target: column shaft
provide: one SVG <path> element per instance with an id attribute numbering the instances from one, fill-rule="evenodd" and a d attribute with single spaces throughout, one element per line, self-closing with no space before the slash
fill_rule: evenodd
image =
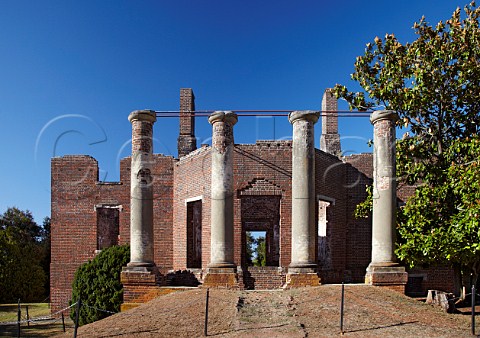
<path id="1" fill-rule="evenodd" d="M 372 264 L 385 263 L 393 263 L 397 260 L 394 253 L 395 237 L 396 213 L 396 187 L 395 130 L 396 113 L 392 111 L 378 111 L 373 113 L 371 119 L 374 126 L 374 155 L 373 153 L 374 168 L 373 203 L 372 226 Z"/>
<path id="2" fill-rule="evenodd" d="M 233 190 L 233 152 L 234 146 L 233 127 L 237 121 L 237 115 L 232 112 L 215 112 L 209 117 L 209 121 L 212 125 L 211 185 L 211 260 L 208 268 L 230 268 L 235 267 L 234 260 L 234 238 L 233 225 L 234 221 L 233 200 L 234 195 Z"/>
<path id="3" fill-rule="evenodd" d="M 316 234 L 315 227 L 315 160 L 314 133 L 314 124 L 318 121 L 319 113 L 312 111 L 296 111 L 289 114 L 289 119 L 293 126 L 292 175 L 292 254 L 291 263 L 289 266 L 289 272 L 299 269 L 317 269 L 317 264 L 315 254 L 315 238 Z"/>
<path id="4" fill-rule="evenodd" d="M 372 260 L 367 269 L 365 281 L 368 284 L 386 287 L 403 293 L 408 279 L 408 275 L 403 267 L 398 264 L 394 253 L 396 216 L 396 192 L 395 123 L 398 117 L 394 111 L 376 111 L 371 116 L 371 121 L 374 126 L 374 172 L 373 195 L 372 234 Z"/>
<path id="5" fill-rule="evenodd" d="M 155 112 L 151 111 L 134 111 L 129 116 L 129 120 L 132 124 L 132 147 L 131 170 L 131 193 L 130 216 L 130 243 L 131 257 L 128 267 L 145 267 L 154 266 L 153 233 L 153 190 L 152 163 L 153 141 L 152 143 L 153 124 L 156 120 Z"/>

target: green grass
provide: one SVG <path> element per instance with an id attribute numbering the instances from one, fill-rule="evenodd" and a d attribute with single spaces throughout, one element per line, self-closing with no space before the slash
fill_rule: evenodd
<path id="1" fill-rule="evenodd" d="M 56 321 L 51 320 L 47 321 L 31 322 L 29 327 L 26 322 L 21 324 L 21 337 L 46 337 L 63 332 L 62 322 L 59 316 Z M 2 325 L 2 323 L 9 322 L 16 322 L 18 314 L 18 304 L 0 304 L 0 337 L 9 337 L 17 335 L 17 324 L 9 325 Z M 26 306 L 28 306 L 29 319 L 31 319 L 50 316 L 50 309 L 48 303 L 29 303 L 25 304 L 21 304 L 21 319 L 26 320 Z M 69 317 L 65 314 L 65 324 L 67 328 L 72 328 L 73 324 Z"/>
<path id="2" fill-rule="evenodd" d="M 28 306 L 29 317 L 32 318 L 48 316 L 50 315 L 50 309 L 48 303 L 28 303 L 26 304 L 21 304 L 21 314 L 22 318 L 26 318 L 26 306 Z M 5 322 L 16 321 L 17 319 L 18 304 L 0 304 L 0 322 Z"/>

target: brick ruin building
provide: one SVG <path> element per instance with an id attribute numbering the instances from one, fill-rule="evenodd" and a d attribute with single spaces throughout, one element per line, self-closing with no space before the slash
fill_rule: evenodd
<path id="1" fill-rule="evenodd" d="M 120 182 L 102 182 L 98 180 L 98 164 L 94 158 L 84 155 L 69 155 L 53 158 L 51 164 L 52 237 L 51 290 L 52 312 L 66 307 L 71 296 L 71 286 L 75 270 L 107 246 L 130 243 L 132 250 L 131 261 L 122 274 L 125 302 L 138 303 L 160 294 L 159 285 L 206 285 L 253 289 L 270 289 L 341 282 L 382 284 L 383 275 L 375 277 L 378 270 L 372 256 L 372 219 L 357 219 L 353 216 L 356 205 L 366 198 L 365 186 L 373 182 L 373 154 L 360 154 L 342 157 L 338 131 L 337 102 L 327 89 L 324 94 L 322 104 L 322 120 L 321 149 L 313 149 L 313 126 L 320 115 L 317 111 L 292 112 L 289 117 L 293 125 L 293 141 L 258 141 L 254 144 L 233 144 L 236 114 L 229 112 L 215 112 L 209 118 L 213 131 L 212 146 L 203 145 L 197 149 L 195 134 L 194 96 L 191 89 L 180 89 L 180 130 L 178 140 L 178 158 L 153 153 L 151 140 L 156 118 L 153 111 L 135 111 L 129 117 L 132 127 L 132 156 L 120 161 Z M 452 269 L 438 268 L 409 270 L 406 292 L 421 293 L 432 288 L 454 291 Z M 265 232 L 267 267 L 247 267 L 246 248 L 246 234 L 249 230 Z M 404 290 L 407 275 L 398 270 L 400 277 L 392 286 Z M 400 189 L 399 202 L 412 192 L 412 188 Z"/>

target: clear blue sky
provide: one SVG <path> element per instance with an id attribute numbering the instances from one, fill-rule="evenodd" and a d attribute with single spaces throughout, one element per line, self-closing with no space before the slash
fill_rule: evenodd
<path id="1" fill-rule="evenodd" d="M 324 89 L 340 83 L 352 86 L 349 78 L 356 56 L 363 54 L 365 44 L 386 33 L 395 33 L 402 43 L 413 40 L 412 24 L 424 14 L 431 24 L 449 18 L 457 6 L 463 7 L 467 2 L 449 0 L 345 1 L 227 1 L 192 0 L 160 1 L 73 1 L 69 0 L 45 1 L 0 0 L 0 135 L 1 139 L 0 192 L 0 213 L 12 206 L 30 210 L 38 222 L 50 214 L 50 157 L 68 154 L 90 154 L 99 161 L 102 180 L 114 181 L 119 179 L 118 159 L 128 155 L 130 151 L 131 126 L 126 117 L 135 109 L 178 110 L 179 88 L 186 87 L 194 88 L 197 110 L 258 109 L 319 109 Z M 256 139 L 287 138 L 291 136 L 291 127 L 285 118 L 242 118 L 235 128 L 236 143 L 252 143 Z M 371 151 L 366 144 L 372 133 L 368 118 L 339 120 L 344 151 L 353 152 Z M 155 126 L 155 151 L 176 156 L 178 119 L 159 119 Z M 197 122 L 198 143 L 207 142 L 212 131 L 204 117 Z M 321 129 L 317 123 L 316 136 L 318 145 Z"/>

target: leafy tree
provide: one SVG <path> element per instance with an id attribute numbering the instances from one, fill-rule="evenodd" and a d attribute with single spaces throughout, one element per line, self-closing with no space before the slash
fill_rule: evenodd
<path id="1" fill-rule="evenodd" d="M 261 236 L 255 238 L 251 233 L 247 231 L 246 234 L 246 258 L 247 266 L 266 266 L 266 248 L 265 237 Z"/>
<path id="2" fill-rule="evenodd" d="M 72 289 L 72 303 L 77 302 L 80 298 L 83 305 L 80 310 L 79 324 L 84 325 L 104 318 L 112 314 L 101 310 L 106 310 L 112 312 L 119 312 L 123 297 L 123 289 L 120 280 L 120 275 L 122 267 L 126 265 L 130 259 L 130 253 L 129 246 L 125 245 L 123 246 L 113 246 L 103 250 L 92 260 L 80 266 L 75 274 Z M 70 313 L 71 318 L 75 320 L 76 312 L 75 306 Z"/>
<path id="3" fill-rule="evenodd" d="M 454 11 L 451 18 L 432 27 L 423 17 L 413 27 L 417 38 L 413 42 L 401 44 L 393 34 L 386 34 L 385 39 L 377 38 L 366 46 L 365 55 L 357 57 L 352 78 L 362 86 L 365 92 L 350 92 L 345 86 L 337 85 L 334 91 L 337 97 L 345 99 L 352 108 L 365 110 L 380 106 L 397 111 L 400 118 L 397 126 L 409 129 L 402 139 L 397 141 L 397 178 L 399 185 L 406 184 L 418 186 L 415 193 L 398 213 L 398 228 L 401 236 L 397 255 L 411 265 L 423 263 L 449 263 L 459 266 L 476 280 L 480 263 L 480 256 L 477 252 L 478 234 L 480 228 L 474 219 L 477 211 L 476 199 L 471 199 L 478 196 L 478 184 L 471 183 L 478 175 L 476 160 L 480 154 L 477 139 L 480 123 L 480 33 L 479 24 L 480 10 L 474 2 L 464 7 L 463 17 L 459 7 Z"/>
<path id="4" fill-rule="evenodd" d="M 403 240 L 397 251 L 398 257 L 412 264 L 439 262 L 445 263 L 449 262 L 458 267 L 463 274 L 463 285 L 469 287 L 471 282 L 476 284 L 480 268 L 480 166 L 479 162 L 480 150 L 480 140 L 478 136 L 472 139 L 457 140 L 451 144 L 444 154 L 445 158 L 451 161 L 446 171 L 441 185 L 426 184 L 420 185 L 399 214 L 399 232 Z M 460 159 L 456 156 L 460 154 L 464 156 Z"/>
<path id="5" fill-rule="evenodd" d="M 43 253 L 44 251 L 43 258 L 41 264 L 42 267 L 45 272 L 46 276 L 45 285 L 45 290 L 49 290 L 50 282 L 50 274 L 51 252 L 51 217 L 45 217 L 43 221 L 41 233 L 40 243 Z"/>
<path id="6" fill-rule="evenodd" d="M 247 231 L 246 234 L 246 262 L 247 266 L 252 266 L 253 264 L 254 253 L 255 247 L 255 239 L 251 233 L 252 232 Z"/>
<path id="7" fill-rule="evenodd" d="M 266 244 L 265 237 L 261 236 L 255 240 L 256 244 L 255 251 L 255 258 L 253 261 L 253 265 L 256 266 L 266 266 Z"/>
<path id="8" fill-rule="evenodd" d="M 41 237 L 42 231 L 41 227 L 35 222 L 32 215 L 30 211 L 22 211 L 15 207 L 10 207 L 0 218 L 0 229 L 5 231 L 19 240 L 26 242 L 34 243 L 39 241 Z"/>
<path id="9" fill-rule="evenodd" d="M 6 212 L 0 216 L 0 291 L 0 302 L 11 302 L 20 299 L 23 301 L 37 301 L 45 297 L 45 283 L 47 279 L 47 275 L 42 267 L 42 261 L 46 254 L 45 249 L 40 245 L 39 241 L 41 229 L 34 221 L 32 215 L 29 211 L 22 211 L 14 207 L 8 208 Z"/>

